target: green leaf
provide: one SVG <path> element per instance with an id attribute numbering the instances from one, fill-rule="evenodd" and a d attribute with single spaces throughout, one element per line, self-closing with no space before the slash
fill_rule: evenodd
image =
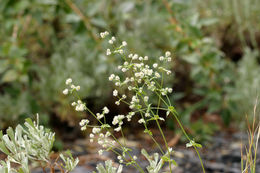
<path id="1" fill-rule="evenodd" d="M 103 124 L 102 126 L 101 124 L 101 129 L 109 128 L 112 127 L 108 124 Z"/>
<path id="2" fill-rule="evenodd" d="M 147 133 L 152 136 L 152 132 L 150 130 L 146 129 L 145 128 L 144 133 Z"/>
<path id="3" fill-rule="evenodd" d="M 175 166 L 179 166 L 178 165 L 175 160 L 171 160 L 171 161 Z"/>
<path id="4" fill-rule="evenodd" d="M 14 131 L 13 131 L 12 127 L 10 127 L 7 129 L 7 133 L 11 140 L 11 141 L 15 141 Z"/>
<path id="5" fill-rule="evenodd" d="M 0 143 L 0 150 L 7 155 L 10 154 L 10 153 L 4 144 L 2 140 Z"/>
<path id="6" fill-rule="evenodd" d="M 199 148 L 202 148 L 202 145 L 198 143 L 195 143 L 194 145 Z"/>
<path id="7" fill-rule="evenodd" d="M 167 156 L 165 155 L 161 157 L 162 160 L 166 162 L 169 162 L 170 160 L 171 159 Z"/>
<path id="8" fill-rule="evenodd" d="M 2 139 L 3 135 L 2 129 L 0 132 L 0 139 Z"/>
<path id="9" fill-rule="evenodd" d="M 186 144 L 186 145 L 187 148 L 191 147 L 195 147 L 202 148 L 202 145 L 198 143 L 194 142 L 196 141 L 191 140 L 190 142 Z"/>
<path id="10" fill-rule="evenodd" d="M 170 106 L 168 107 L 167 116 L 169 115 L 170 112 L 174 114 L 178 114 L 177 113 L 176 109 L 172 106 Z M 169 110 L 169 113 L 168 112 Z"/>
<path id="11" fill-rule="evenodd" d="M 30 126 L 34 127 L 34 123 L 33 122 L 30 118 L 26 118 L 25 120 Z"/>

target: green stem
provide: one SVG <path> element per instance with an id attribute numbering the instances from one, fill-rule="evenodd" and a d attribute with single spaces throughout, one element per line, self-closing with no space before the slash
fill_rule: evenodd
<path id="1" fill-rule="evenodd" d="M 203 162 L 200 155 L 198 150 L 196 149 L 198 148 L 194 146 L 194 148 L 199 158 L 201 166 L 202 167 L 203 173 L 205 173 L 205 169 L 203 163 Z"/>

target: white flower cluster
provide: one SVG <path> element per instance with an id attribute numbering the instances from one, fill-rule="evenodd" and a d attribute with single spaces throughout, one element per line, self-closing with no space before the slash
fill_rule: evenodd
<path id="1" fill-rule="evenodd" d="M 81 112 L 86 110 L 86 106 L 85 103 L 84 103 L 80 100 L 76 101 L 78 102 L 74 102 L 71 104 L 74 108 L 75 106 L 75 110 Z"/>
<path id="2" fill-rule="evenodd" d="M 109 36 L 109 32 L 107 31 L 103 32 L 101 32 L 100 35 L 101 38 L 105 38 L 108 34 Z"/>
<path id="3" fill-rule="evenodd" d="M 78 91 L 80 90 L 80 86 L 76 86 L 72 83 L 72 79 L 70 78 L 68 78 L 65 83 L 65 84 L 70 87 L 63 90 L 63 94 L 67 95 L 70 91 L 71 94 L 73 91 Z M 85 111 L 86 109 L 86 107 L 85 103 L 84 103 L 80 100 L 76 101 L 78 102 L 73 102 L 71 105 L 76 108 L 74 109 L 77 111 Z"/>
<path id="4" fill-rule="evenodd" d="M 118 97 L 120 99 L 115 102 L 116 105 L 120 105 L 120 102 L 128 97 L 124 94 L 123 93 L 122 97 L 119 97 L 118 92 L 119 91 L 115 89 L 114 91 L 113 89 L 113 95 L 114 97 Z M 114 78 L 110 76 L 109 78 Z"/>
<path id="5" fill-rule="evenodd" d="M 114 129 L 114 130 L 118 132 L 119 131 L 120 131 L 123 124 L 123 121 L 125 117 L 124 115 L 118 115 L 114 117 L 112 123 L 113 125 L 117 125 L 118 123 L 118 127 Z"/>
<path id="6" fill-rule="evenodd" d="M 123 41 L 121 45 L 116 49 L 113 51 L 112 52 L 109 48 L 106 50 L 106 54 L 107 56 L 112 54 L 113 53 L 117 53 L 122 55 L 124 52 L 123 47 L 127 46 L 127 42 L 125 41 Z M 116 42 L 116 38 L 113 36 L 112 35 L 111 39 L 109 39 L 108 43 L 112 45 Z M 100 35 L 101 38 L 105 38 L 108 34 L 109 36 L 109 32 L 105 31 L 106 32 L 101 32 Z"/>
<path id="7" fill-rule="evenodd" d="M 145 121 L 142 117 L 141 119 L 139 119 L 138 123 L 141 123 L 139 124 L 145 123 Z"/>
<path id="8" fill-rule="evenodd" d="M 165 56 L 160 56 L 159 59 L 161 61 L 166 61 L 171 62 L 172 58 L 171 57 L 170 58 L 171 54 L 168 50 L 166 53 L 165 51 Z"/>
<path id="9" fill-rule="evenodd" d="M 171 71 L 159 65 L 163 62 L 168 62 L 172 61 L 171 54 L 168 50 L 164 56 L 159 57 L 158 63 L 154 63 L 151 67 L 148 62 L 149 58 L 147 55 L 143 57 L 137 54 L 131 54 L 133 53 L 128 54 L 127 58 L 123 58 L 124 60 L 123 64 L 118 66 L 118 69 L 124 73 L 126 73 L 126 77 L 123 79 L 117 75 L 111 74 L 108 79 L 114 83 L 116 87 L 122 87 L 127 86 L 128 91 L 133 91 L 135 94 L 131 98 L 131 100 L 128 107 L 132 110 L 134 109 L 139 110 L 144 106 L 142 105 L 148 106 L 149 97 L 146 95 L 147 91 L 150 91 L 159 95 L 165 96 L 170 93 L 172 93 L 172 88 L 163 88 L 158 80 L 162 78 L 163 74 L 170 75 Z M 120 131 L 123 123 L 123 119 L 127 117 L 127 121 L 131 121 L 132 117 L 136 114 L 133 112 L 129 112 L 126 116 L 122 115 L 117 115 L 119 116 L 114 117 L 113 124 L 118 126 L 114 131 Z M 106 54 L 116 53 L 122 51 L 122 47 L 127 46 L 127 42 L 123 42 L 119 47 L 112 50 L 108 49 Z M 116 88 L 113 92 L 113 96 L 119 98 L 115 103 L 116 105 L 120 105 L 121 100 L 126 98 L 126 95 L 119 97 L 119 93 Z M 151 118 L 152 117 L 150 113 L 151 110 L 144 111 L 144 118 Z M 113 45 L 116 39 L 113 36 L 108 42 Z M 142 124 L 142 123 L 146 123 L 145 119 L 141 118 L 138 122 Z M 158 120 L 163 120 L 163 118 L 159 117 Z"/>
<path id="10" fill-rule="evenodd" d="M 117 158 L 121 164 L 122 162 L 123 164 L 123 159 L 121 155 L 118 155 Z"/>
<path id="11" fill-rule="evenodd" d="M 131 101 L 130 104 L 129 108 L 131 109 L 138 108 L 138 107 L 141 108 L 141 105 L 139 104 L 140 102 L 139 98 L 137 96 L 133 96 Z"/>
<path id="12" fill-rule="evenodd" d="M 89 120 L 87 119 L 82 119 L 79 124 L 81 127 L 82 132 L 83 131 L 86 130 L 88 123 L 89 125 Z"/>
<path id="13" fill-rule="evenodd" d="M 106 106 L 105 108 L 104 106 L 103 111 L 102 113 L 97 113 L 96 115 L 97 119 L 102 119 L 105 115 L 106 114 L 110 113 L 109 112 L 109 110 Z"/>
<path id="14" fill-rule="evenodd" d="M 130 112 L 126 115 L 127 121 L 131 121 L 132 118 L 135 114 L 135 112 Z"/>
<path id="15" fill-rule="evenodd" d="M 96 127 L 95 126 L 92 130 L 92 132 L 89 136 L 90 140 L 90 142 L 94 142 L 95 136 L 97 137 L 97 143 L 103 148 L 98 151 L 99 155 L 102 155 L 104 151 L 108 149 L 112 146 L 114 146 L 116 142 L 110 138 L 108 138 L 112 135 L 111 134 L 108 130 L 106 133 L 102 133 L 100 128 Z"/>
<path id="16" fill-rule="evenodd" d="M 114 36 L 112 37 L 111 38 L 108 42 L 110 43 L 108 44 L 113 44 L 116 40 Z"/>
<path id="17" fill-rule="evenodd" d="M 74 90 L 79 91 L 80 90 L 80 86 L 76 86 L 73 84 L 72 83 L 72 79 L 70 78 L 68 78 L 65 83 L 66 85 L 70 86 L 70 87 L 63 90 L 63 94 L 66 95 L 70 92 L 72 92 Z"/>
<path id="18" fill-rule="evenodd" d="M 129 78 L 130 77 L 126 77 L 125 80 L 121 80 L 120 77 L 113 74 L 110 75 L 109 80 L 114 82 L 116 86 L 120 86 L 127 85 L 130 83 L 135 84 L 134 86 L 129 86 L 128 89 L 131 90 L 138 90 L 141 88 L 137 88 L 135 83 L 141 84 L 142 82 L 147 86 L 149 90 L 153 91 L 156 89 L 155 82 L 156 79 L 161 78 L 161 73 L 165 72 L 167 75 L 171 75 L 171 71 L 161 67 L 156 63 L 153 64 L 152 68 L 147 64 L 144 62 L 149 59 L 146 55 L 144 58 L 142 57 L 137 54 L 129 54 L 129 62 L 128 60 L 123 63 L 123 65 L 118 65 L 118 69 L 125 73 L 126 72 L 131 71 L 133 75 Z M 167 57 L 171 54 L 169 52 L 165 54 L 168 56 L 163 57 L 163 59 L 168 58 L 168 59 L 171 57 Z"/>
<path id="19" fill-rule="evenodd" d="M 172 93 L 172 88 L 169 88 L 168 87 L 160 89 L 160 91 L 163 96 L 167 95 L 167 93 Z"/>

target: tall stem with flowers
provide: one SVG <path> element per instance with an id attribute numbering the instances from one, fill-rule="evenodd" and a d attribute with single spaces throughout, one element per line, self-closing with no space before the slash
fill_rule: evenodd
<path id="1" fill-rule="evenodd" d="M 133 121 L 134 116 L 138 117 L 138 123 L 144 127 L 144 133 L 149 135 L 159 149 L 161 153 L 160 155 L 156 153 L 152 157 L 142 148 L 142 154 L 146 157 L 150 164 L 146 168 L 149 173 L 155 173 L 159 172 L 165 163 L 169 164 L 170 173 L 173 171 L 172 165 L 178 165 L 171 156 L 173 149 L 169 147 L 168 143 L 165 136 L 160 123 L 165 120 L 159 113 L 160 110 L 166 112 L 166 117 L 170 116 L 174 117 L 186 138 L 189 142 L 185 146 L 194 148 L 200 160 L 202 171 L 205 173 L 205 171 L 201 157 L 198 150 L 201 146 L 189 137 L 181 123 L 178 117 L 178 115 L 168 96 L 168 94 L 172 93 L 172 88 L 164 87 L 164 76 L 171 75 L 171 71 L 164 67 L 164 65 L 172 61 L 171 54 L 168 50 L 164 56 L 160 56 L 157 63 L 149 65 L 149 57 L 147 56 L 142 57 L 137 54 L 128 53 L 126 49 L 128 43 L 124 41 L 119 45 L 117 45 L 117 41 L 115 37 L 112 36 L 107 42 L 112 46 L 105 51 L 107 56 L 113 55 L 118 55 L 124 60 L 123 64 L 118 66 L 118 69 L 124 74 L 124 78 L 112 73 L 108 79 L 114 83 L 116 89 L 113 92 L 113 96 L 117 98 L 115 105 L 126 104 L 131 111 L 124 115 L 115 115 L 112 122 L 113 127 L 106 122 L 106 116 L 109 112 L 108 108 L 104 107 L 101 113 L 94 114 L 81 99 L 77 91 L 80 91 L 80 86 L 75 86 L 70 78 L 66 80 L 66 84 L 68 87 L 62 92 L 66 95 L 71 94 L 78 100 L 72 103 L 72 105 L 76 111 L 86 111 L 92 115 L 98 121 L 99 125 L 90 125 L 90 122 L 87 118 L 80 121 L 81 130 L 86 130 L 86 128 L 92 128 L 92 133 L 89 134 L 90 142 L 98 141 L 96 142 L 101 145 L 102 149 L 98 151 L 101 156 L 104 151 L 111 151 L 115 153 L 120 163 L 127 166 L 131 165 L 143 173 L 146 171 L 139 165 L 137 156 L 131 154 L 131 148 L 127 147 L 125 143 L 118 140 L 112 133 L 120 133 L 123 138 L 125 137 L 122 124 Z M 165 148 L 162 147 L 153 136 L 148 124 L 149 121 L 154 121 L 159 130 L 164 142 Z M 150 101 L 149 96 L 153 96 L 157 97 L 158 101 L 156 105 Z M 110 35 L 107 31 L 99 34 L 104 39 Z M 127 90 L 127 95 L 123 93 Z M 120 168 L 119 172 L 123 170 Z"/>

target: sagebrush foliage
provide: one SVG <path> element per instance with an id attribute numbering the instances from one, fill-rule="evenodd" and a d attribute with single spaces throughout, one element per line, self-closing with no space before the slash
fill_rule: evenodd
<path id="1" fill-rule="evenodd" d="M 31 119 L 27 119 L 23 126 L 19 125 L 13 130 L 10 126 L 7 130 L 6 134 L 3 134 L 1 130 L 0 135 L 0 149 L 3 153 L 7 155 L 7 159 L 1 161 L 0 168 L 0 173 L 30 173 L 30 166 L 31 162 L 37 163 L 39 167 L 42 167 L 43 169 L 48 168 L 52 171 L 57 166 L 63 171 L 69 172 L 73 170 L 76 166 L 79 161 L 78 158 L 74 159 L 69 151 L 66 152 L 66 155 L 62 154 L 61 153 L 59 157 L 63 160 L 63 163 L 59 163 L 57 159 L 54 163 L 50 158 L 50 155 L 52 151 L 53 144 L 55 140 L 55 134 L 48 129 L 43 126 L 39 124 L 38 115 L 37 120 L 33 122 Z M 19 165 L 18 167 L 11 167 L 11 163 L 15 163 Z"/>

